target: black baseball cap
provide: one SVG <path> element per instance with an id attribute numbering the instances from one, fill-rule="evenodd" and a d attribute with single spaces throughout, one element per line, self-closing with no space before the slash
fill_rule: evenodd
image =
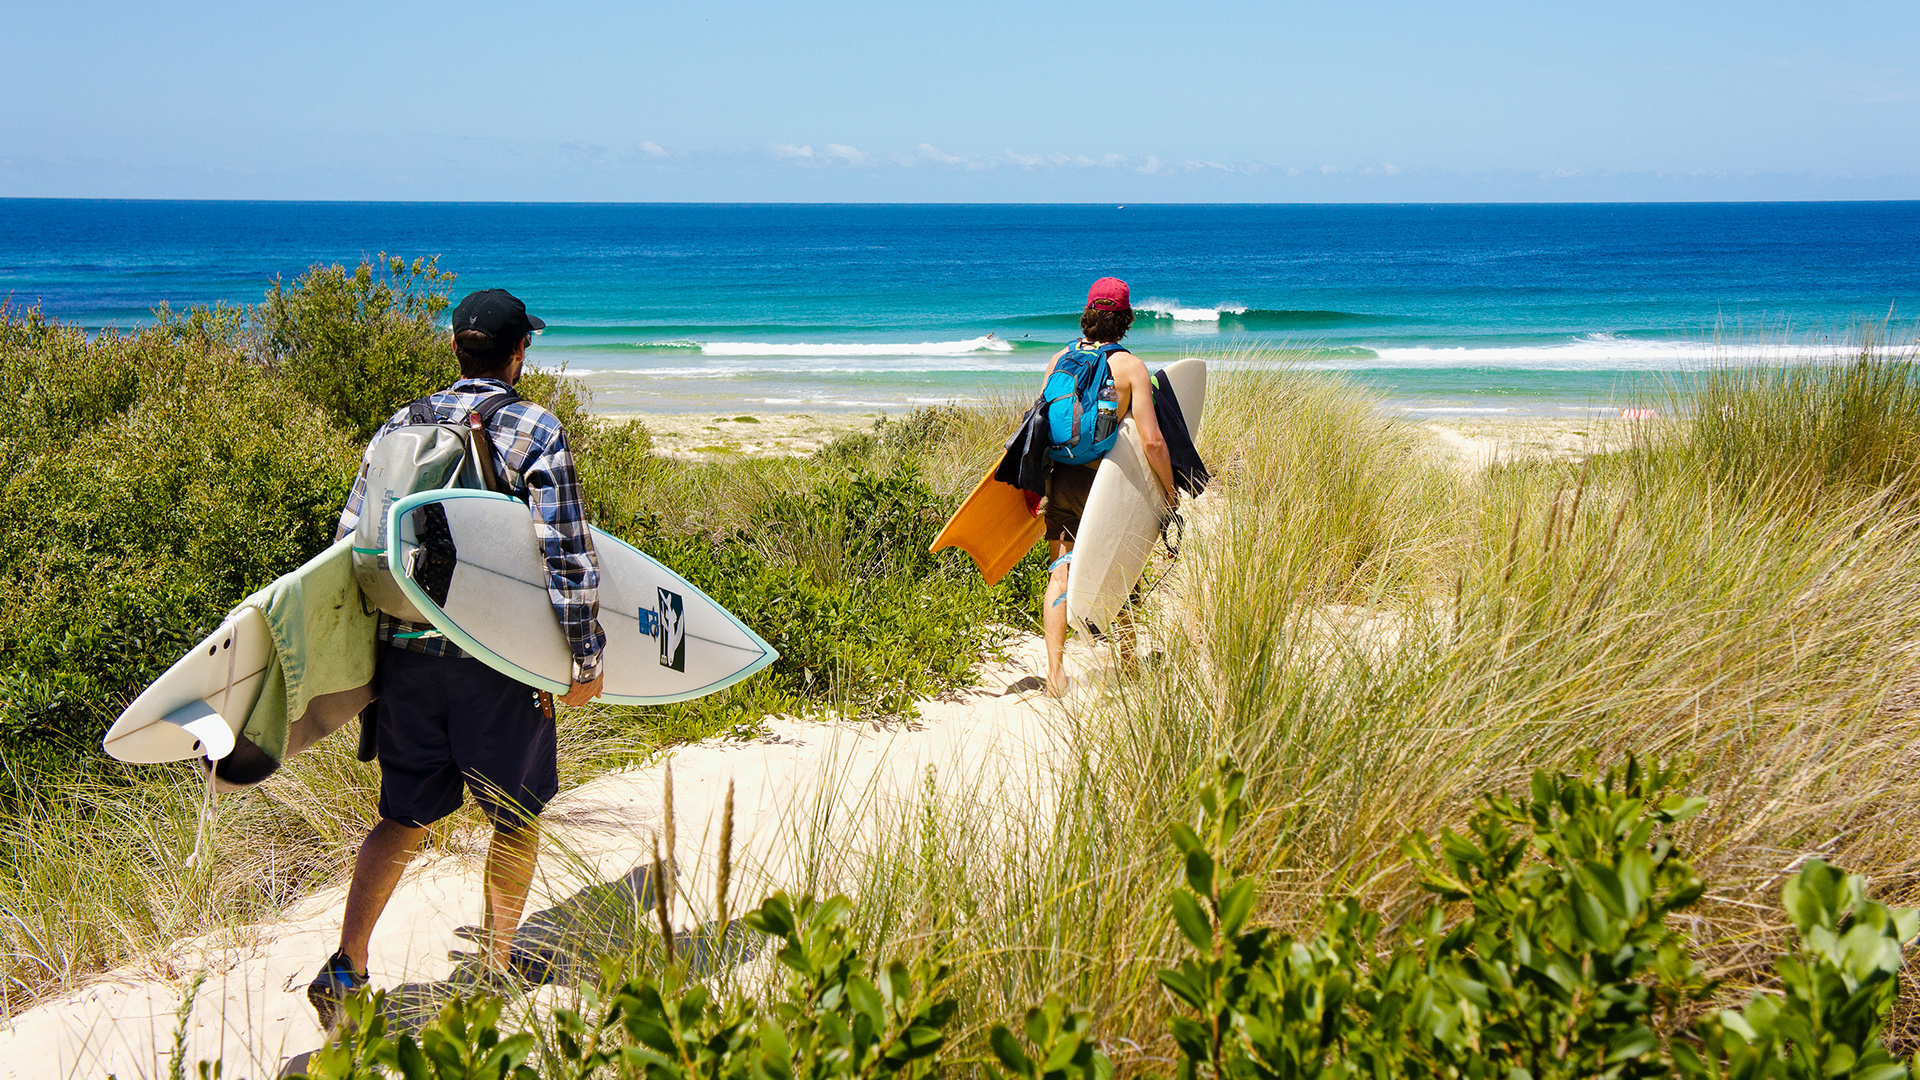
<path id="1" fill-rule="evenodd" d="M 528 333 L 545 328 L 545 323 L 536 317 L 529 315 L 523 302 L 504 289 L 487 289 L 472 293 L 465 297 L 451 315 L 452 328 L 456 333 L 463 330 L 478 330 L 501 342 L 517 342 Z"/>

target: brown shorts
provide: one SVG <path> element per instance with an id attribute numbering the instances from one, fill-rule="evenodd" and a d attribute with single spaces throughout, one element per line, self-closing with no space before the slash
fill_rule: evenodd
<path id="1" fill-rule="evenodd" d="M 1052 469 L 1045 515 L 1047 540 L 1073 542 L 1099 464 L 1073 465 L 1054 463 Z"/>

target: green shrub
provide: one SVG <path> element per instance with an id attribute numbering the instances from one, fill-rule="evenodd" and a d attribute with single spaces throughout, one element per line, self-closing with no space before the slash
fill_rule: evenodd
<path id="1" fill-rule="evenodd" d="M 1183 883 L 1171 892 L 1172 916 L 1192 952 L 1158 979 L 1181 1009 L 1170 1023 L 1181 1080 L 1293 1080 L 1325 1076 L 1478 1079 L 1609 1077 L 1903 1080 L 1909 1073 L 1881 1040 L 1898 987 L 1902 944 L 1920 933 L 1920 914 L 1867 900 L 1863 882 L 1814 859 L 1788 880 L 1782 898 L 1802 936 L 1799 950 L 1779 960 L 1780 985 L 1737 1010 L 1705 1011 L 1715 986 L 1667 917 L 1694 905 L 1706 888 L 1667 832 L 1702 809 L 1701 800 L 1671 793 L 1675 775 L 1628 761 L 1599 780 L 1537 772 L 1526 797 L 1489 796 L 1464 835 L 1409 836 L 1405 850 L 1435 901 L 1410 915 L 1396 934 L 1354 899 L 1332 900 L 1319 930 L 1299 936 L 1252 924 L 1263 882 L 1226 868 L 1248 807 L 1243 774 L 1225 759 L 1200 794 L 1199 827 L 1171 826 Z M 387 1034 L 379 993 L 350 1002 L 352 1032 L 311 1059 L 315 1079 L 366 1075 L 378 1064 L 410 1078 L 535 1076 L 565 1077 L 730 1078 L 761 1080 L 926 1077 L 979 1060 L 956 1055 L 954 973 L 941 959 L 864 961 L 849 930 L 853 903 L 776 893 L 743 921 L 766 937 L 784 977 L 769 1005 L 652 952 L 639 973 L 607 960 L 598 987 L 511 1035 L 499 1027 L 500 1003 L 485 997 L 452 1001 L 418 1036 Z M 987 1029 L 988 1075 L 1023 1080 L 1111 1080 L 1115 1067 L 1099 1046 L 1091 1014 L 1055 993 L 1024 1013 L 1020 1034 L 997 1022 Z"/>
<path id="2" fill-rule="evenodd" d="M 138 397 L 142 382 L 140 367 L 129 361 L 125 339 L 109 330 L 90 343 L 83 329 L 47 322 L 38 309 L 19 310 L 0 303 L 0 466 L 11 474 L 33 456 L 64 447 L 75 438 L 124 412 Z"/>
<path id="3" fill-rule="evenodd" d="M 1703 800 L 1668 794 L 1675 777 L 1662 769 L 1645 772 L 1631 758 L 1600 782 L 1537 771 L 1528 797 L 1490 796 L 1463 836 L 1447 831 L 1437 846 L 1416 832 L 1405 845 L 1423 886 L 1441 900 L 1409 917 L 1397 939 L 1382 934 L 1383 919 L 1351 899 L 1332 902 L 1320 931 L 1298 937 L 1245 927 L 1258 898 L 1259 881 L 1228 876 L 1224 865 L 1244 814 L 1244 775 L 1226 761 L 1201 796 L 1201 829 L 1173 826 L 1185 882 L 1172 893 L 1172 913 L 1195 954 L 1158 977 L 1183 1010 L 1172 1022 L 1183 1078 L 1426 1077 L 1870 1077 L 1887 1080 L 1908 1076 L 1880 1039 L 1897 992 L 1901 945 L 1920 932 L 1920 914 L 1865 900 L 1863 882 L 1814 859 L 1788 881 L 1783 899 L 1801 933 L 1801 950 L 1780 960 L 1781 993 L 1759 993 L 1745 1010 L 1694 1020 L 1714 988 L 1684 937 L 1666 925 L 1667 917 L 1694 905 L 1706 889 L 1666 831 L 1703 808 Z"/>
<path id="4" fill-rule="evenodd" d="M 917 477 L 859 473 L 827 476 L 802 492 L 775 495 L 753 512 L 752 524 L 721 537 L 666 526 L 657 514 L 635 515 L 614 532 L 682 575 L 759 631 L 782 654 L 753 691 L 768 711 L 801 711 L 811 704 L 853 713 L 910 714 L 914 702 L 966 682 L 979 657 L 1002 637 L 1006 626 L 1033 623 L 1044 583 L 1042 554 L 997 586 L 987 587 L 964 559 L 951 551 L 935 555 L 926 552 L 948 509 Z M 695 702 L 688 707 L 707 710 L 721 704 Z"/>
<path id="5" fill-rule="evenodd" d="M 358 449 L 305 400 L 286 393 L 257 367 L 220 353 L 171 364 L 191 349 L 160 330 L 98 345 L 94 353 L 131 353 L 148 370 L 169 370 L 123 410 L 90 425 L 66 444 L 20 463 L 0 494 L 0 656 L 0 737 L 10 754 L 35 740 L 81 747 L 92 741 L 123 704 L 214 625 L 237 600 L 326 546 L 350 482 Z"/>
<path id="6" fill-rule="evenodd" d="M 156 325 L 134 334 L 86 334 L 45 320 L 37 310 L 0 309 L 0 463 L 9 478 L 0 492 L 0 745 L 11 768 L 0 795 L 49 767 L 65 768 L 91 758 L 94 741 L 118 710 L 244 597 L 327 546 L 366 439 L 401 403 L 450 383 L 458 369 L 434 318 L 447 304 L 439 289 L 453 278 L 428 261 L 383 258 L 380 265 L 316 267 L 291 285 L 276 283 L 258 308 L 158 309 Z M 577 438 L 592 440 L 584 390 L 554 373 L 528 370 L 519 384 L 523 395 L 554 410 Z"/>
<path id="7" fill-rule="evenodd" d="M 497 1025 L 501 1003 L 484 995 L 453 1000 L 418 1036 L 388 1034 L 382 994 L 361 995 L 347 1005 L 349 1033 L 313 1056 L 306 1075 L 314 1080 L 345 1080 L 388 1068 L 409 1079 L 624 1076 L 663 1080 L 722 1078 L 730 1080 L 915 1080 L 935 1074 L 956 1006 L 941 991 L 948 972 L 937 964 L 865 964 L 846 927 L 851 902 L 839 895 L 822 902 L 777 892 L 743 920 L 752 929 L 776 939 L 775 959 L 785 972 L 783 993 L 763 1008 L 741 995 L 718 996 L 671 963 L 661 973 L 624 975 L 610 963 L 598 990 L 584 994 L 584 1009 L 556 1009 L 539 1074 L 524 1064 L 537 1045 L 533 1031 L 503 1037 Z"/>
<path id="8" fill-rule="evenodd" d="M 919 471 L 934 454 L 949 452 L 969 440 L 980 420 L 977 410 L 947 404 L 919 407 L 900 420 L 883 414 L 875 419 L 869 431 L 855 431 L 837 436 L 816 452 L 816 457 L 825 463 L 884 472 Z"/>
<path id="9" fill-rule="evenodd" d="M 407 261 L 381 253 L 377 262 L 364 261 L 351 272 L 341 265 L 315 266 L 289 287 L 276 280 L 251 315 L 262 359 L 278 368 L 295 391 L 310 399 L 363 443 L 404 403 L 450 384 L 459 374 L 449 336 L 434 321 L 450 302 L 442 287 L 455 277 L 438 269 L 437 258 Z"/>

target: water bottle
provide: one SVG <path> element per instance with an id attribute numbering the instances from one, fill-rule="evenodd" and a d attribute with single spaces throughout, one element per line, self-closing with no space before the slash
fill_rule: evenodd
<path id="1" fill-rule="evenodd" d="M 1097 401 L 1097 413 L 1094 425 L 1094 439 L 1096 443 L 1103 442 L 1112 435 L 1118 424 L 1117 411 L 1117 392 L 1113 382 L 1109 380 L 1100 392 Z"/>

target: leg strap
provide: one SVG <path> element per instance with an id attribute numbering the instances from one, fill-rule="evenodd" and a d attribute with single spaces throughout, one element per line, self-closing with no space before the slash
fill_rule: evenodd
<path id="1" fill-rule="evenodd" d="M 1069 551 L 1058 558 L 1048 567 L 1048 573 L 1050 574 L 1057 570 L 1070 564 L 1073 559 L 1073 552 Z"/>

